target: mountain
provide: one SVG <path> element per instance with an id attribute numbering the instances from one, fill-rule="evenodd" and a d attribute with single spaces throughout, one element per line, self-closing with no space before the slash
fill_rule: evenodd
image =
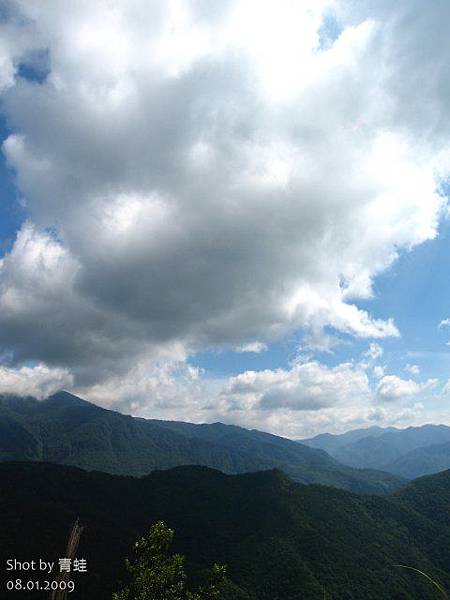
<path id="1" fill-rule="evenodd" d="M 236 475 L 229 475 L 204 467 L 189 466 L 154 472 L 143 478 L 123 477 L 47 463 L 7 462 L 0 465 L 0 563 L 11 557 L 28 561 L 36 556 L 52 562 L 62 555 L 70 527 L 78 516 L 85 527 L 77 556 L 87 559 L 88 573 L 75 576 L 77 600 L 110 600 L 124 575 L 123 557 L 130 554 L 133 543 L 156 521 L 162 519 L 176 531 L 174 550 L 187 556 L 189 577 L 200 577 L 202 571 L 215 562 L 228 565 L 228 574 L 234 586 L 232 592 L 220 600 L 322 600 L 325 589 L 332 600 L 375 600 L 393 598 L 397 600 L 431 600 L 438 597 L 427 579 L 393 565 L 400 563 L 421 569 L 450 589 L 450 518 L 450 473 L 420 480 L 388 497 L 360 496 L 335 488 L 295 483 L 278 470 Z M 19 595 L 25 600 L 45 598 L 36 591 Z"/>
<path id="2" fill-rule="evenodd" d="M 443 529 L 439 536 L 441 539 L 447 535 L 447 530 L 450 525 L 450 469 L 440 473 L 428 476 L 421 477 L 406 485 L 398 491 L 392 494 L 391 498 L 398 500 L 413 509 L 418 513 L 427 518 L 436 521 Z M 450 549 L 447 536 L 445 555 L 448 556 Z M 450 560 L 447 565 L 450 567 Z"/>
<path id="3" fill-rule="evenodd" d="M 96 406 L 66 392 L 60 392 L 43 401 L 11 396 L 0 396 L 0 461 L 19 460 L 43 461 L 74 466 L 89 470 L 99 470 L 113 474 L 141 476 L 157 469 L 167 469 L 175 466 L 193 464 L 208 466 L 231 474 L 275 468 L 280 468 L 296 480 L 305 483 L 320 483 L 339 487 L 361 493 L 386 493 L 399 488 L 405 480 L 396 476 L 372 470 L 361 470 L 342 465 L 322 450 L 314 449 L 287 439 L 254 430 L 218 423 L 207 425 L 142 419 L 125 415 Z"/>
<path id="4" fill-rule="evenodd" d="M 412 479 L 424 475 L 431 474 L 450 469 L 450 442 L 439 444 L 435 444 L 424 447 L 417 448 L 401 456 L 387 465 L 386 468 L 392 473 L 397 474 L 408 479 Z"/>
<path id="5" fill-rule="evenodd" d="M 426 425 L 419 427 L 410 427 L 404 430 L 392 428 L 384 429 L 376 427 L 351 431 L 341 435 L 320 435 L 307 440 L 301 442 L 313 448 L 325 450 L 337 460 L 347 465 L 357 468 L 367 468 L 378 469 L 409 478 L 435 473 L 450 467 L 450 427 L 443 425 Z"/>
<path id="6" fill-rule="evenodd" d="M 368 437 L 378 437 L 389 431 L 395 431 L 395 428 L 383 428 L 376 426 L 372 426 L 374 427 L 351 430 L 342 434 L 333 434 L 327 433 L 319 434 L 315 437 L 298 441 L 311 447 L 325 450 L 332 455 L 340 449 L 346 446 Z"/>

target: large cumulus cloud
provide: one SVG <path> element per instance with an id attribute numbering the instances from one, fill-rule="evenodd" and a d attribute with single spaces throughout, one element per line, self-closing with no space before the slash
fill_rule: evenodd
<path id="1" fill-rule="evenodd" d="M 71 370 L 77 386 L 101 385 L 139 365 L 181 360 L 200 349 L 263 344 L 301 327 L 318 337 L 326 326 L 356 336 L 376 339 L 399 334 L 394 322 L 378 320 L 358 308 L 354 301 L 371 296 L 373 279 L 392 264 L 399 253 L 434 237 L 445 200 L 436 191 L 449 166 L 447 153 L 449 91 L 445 68 L 450 46 L 443 24 L 444 1 L 424 6 L 412 0 L 394 6 L 383 2 L 266 2 L 204 2 L 75 2 L 67 4 L 9 1 L 5 25 L 23 41 L 0 48 L 0 57 L 10 69 L 4 83 L 3 107 L 12 135 L 2 144 L 30 217 L 1 266 L 0 311 L 0 342 L 12 367 L 32 360 Z M 40 84 L 19 76 L 19 65 L 44 52 L 48 59 L 48 74 Z"/>
<path id="2" fill-rule="evenodd" d="M 259 429 L 294 438 L 306 437 L 323 430 L 340 432 L 369 425 L 420 425 L 430 420 L 429 412 L 424 410 L 424 402 L 440 399 L 436 379 L 417 384 L 392 375 L 384 375 L 376 388 L 374 375 L 380 355 L 374 357 L 373 346 L 368 352 L 361 355 L 360 360 L 328 366 L 306 356 L 298 358 L 285 368 L 245 371 L 234 376 L 209 378 L 201 369 L 175 361 L 154 361 L 151 367 L 145 362 L 135 364 L 125 376 L 112 377 L 108 381 L 76 390 L 101 405 L 110 406 L 146 417 L 204 422 L 220 421 Z"/>

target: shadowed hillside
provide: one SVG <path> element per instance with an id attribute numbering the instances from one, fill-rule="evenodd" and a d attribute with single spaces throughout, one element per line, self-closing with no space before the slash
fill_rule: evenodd
<path id="1" fill-rule="evenodd" d="M 228 565 L 229 578 L 249 600 L 323 600 L 323 586 L 334 600 L 358 599 L 433 600 L 437 596 L 425 580 L 391 565 L 400 562 L 425 570 L 450 587 L 449 522 L 450 476 L 420 480 L 389 498 L 359 496 L 333 488 L 296 484 L 278 470 L 233 476 L 203 467 L 180 467 L 166 471 L 158 471 L 141 479 L 83 471 L 75 468 L 41 463 L 5 463 L 0 466 L 0 536 L 1 560 L 12 556 L 23 559 L 41 556 L 52 561 L 61 555 L 69 529 L 77 516 L 85 524 L 78 555 L 88 559 L 88 574 L 77 577 L 77 600 L 107 600 L 123 575 L 123 556 L 130 554 L 132 543 L 160 518 L 176 531 L 175 549 L 188 556 L 188 570 L 194 578 L 214 562 Z M 29 598 L 39 598 L 35 591 Z"/>

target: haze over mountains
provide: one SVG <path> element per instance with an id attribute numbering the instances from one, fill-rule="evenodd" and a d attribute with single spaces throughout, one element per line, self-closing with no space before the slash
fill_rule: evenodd
<path id="1" fill-rule="evenodd" d="M 311 447 L 324 450 L 339 461 L 352 467 L 378 469 L 411 479 L 424 475 L 435 473 L 450 468 L 450 427 L 443 425 L 426 425 L 419 427 L 410 427 L 406 429 L 385 428 L 373 427 L 366 429 L 353 430 L 341 435 L 321 434 L 313 438 L 299 441 Z"/>
<path id="2" fill-rule="evenodd" d="M 0 396 L 0 461 L 19 460 L 43 461 L 75 466 L 90 470 L 99 470 L 113 474 L 141 476 L 155 470 L 190 464 L 209 466 L 230 474 L 276 468 L 281 469 L 295 480 L 304 483 L 319 483 L 338 487 L 361 493 L 385 494 L 399 488 L 405 482 L 402 478 L 370 469 L 360 470 L 341 464 L 324 451 L 283 438 L 254 430 L 218 423 L 206 425 L 136 418 L 101 408 L 66 392 L 60 392 L 43 401 L 15 396 Z"/>

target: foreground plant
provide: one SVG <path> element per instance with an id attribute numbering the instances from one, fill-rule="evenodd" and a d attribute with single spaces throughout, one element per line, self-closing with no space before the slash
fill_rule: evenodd
<path id="1" fill-rule="evenodd" d="M 194 592 L 187 589 L 187 578 L 184 567 L 184 556 L 177 554 L 169 555 L 169 548 L 174 538 L 174 531 L 160 521 L 151 527 L 149 535 L 138 540 L 134 547 L 134 558 L 125 561 L 131 582 L 113 595 L 113 600 L 220 600 L 220 591 L 225 579 L 225 567 L 215 564 L 209 573 L 208 584 Z"/>
<path id="2" fill-rule="evenodd" d="M 410 566 L 399 564 L 397 564 L 392 566 L 406 569 L 411 570 L 419 574 L 425 578 L 437 589 L 438 589 L 442 596 L 448 600 L 450 600 L 449 596 L 445 590 L 439 583 L 434 580 L 428 575 L 422 571 L 416 568 Z"/>

